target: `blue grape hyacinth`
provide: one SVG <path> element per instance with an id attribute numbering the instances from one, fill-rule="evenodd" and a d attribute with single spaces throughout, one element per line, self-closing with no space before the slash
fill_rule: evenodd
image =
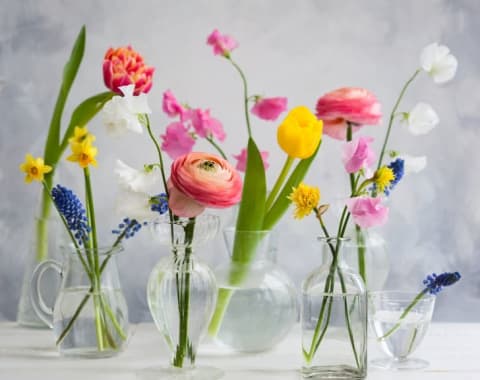
<path id="1" fill-rule="evenodd" d="M 423 283 L 426 287 L 431 295 L 435 295 L 439 293 L 444 287 L 449 286 L 454 284 L 461 279 L 461 275 L 457 272 L 445 272 L 437 276 L 434 272 L 433 274 L 427 276 Z"/>
<path id="2" fill-rule="evenodd" d="M 162 215 L 168 211 L 168 198 L 166 193 L 160 193 L 150 199 L 151 206 L 151 210 L 155 212 L 157 212 L 161 215 Z"/>
<path id="3" fill-rule="evenodd" d="M 86 211 L 83 205 L 77 196 L 69 189 L 58 184 L 57 186 L 52 189 L 51 194 L 53 200 L 58 210 L 65 220 L 68 228 L 73 234 L 78 243 L 81 245 L 88 240 L 88 236 L 91 229 L 87 222 Z"/>
<path id="4" fill-rule="evenodd" d="M 119 235 L 119 239 L 123 238 L 124 236 L 127 240 L 128 239 L 132 237 L 141 229 L 142 225 L 141 223 L 140 223 L 135 219 L 124 218 L 122 222 L 118 225 L 118 229 L 111 230 L 113 234 L 115 234 Z M 144 222 L 143 224 L 145 225 L 148 223 Z"/>
<path id="5" fill-rule="evenodd" d="M 391 169 L 395 177 L 390 184 L 384 191 L 386 195 L 389 195 L 391 191 L 400 181 L 403 178 L 404 174 L 404 160 L 400 158 L 397 158 L 397 159 L 391 162 L 387 167 Z"/>

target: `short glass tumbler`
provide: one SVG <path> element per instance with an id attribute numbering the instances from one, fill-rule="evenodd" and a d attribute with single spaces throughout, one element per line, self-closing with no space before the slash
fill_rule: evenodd
<path id="1" fill-rule="evenodd" d="M 370 318 L 375 335 L 377 341 L 388 358 L 377 359 L 371 360 L 371 365 L 378 368 L 393 370 L 421 369 L 429 365 L 428 361 L 409 357 L 419 345 L 426 333 L 432 317 L 435 301 L 435 296 L 426 294 L 414 304 L 413 301 L 418 294 L 414 292 L 388 291 L 369 292 L 369 308 Z"/>

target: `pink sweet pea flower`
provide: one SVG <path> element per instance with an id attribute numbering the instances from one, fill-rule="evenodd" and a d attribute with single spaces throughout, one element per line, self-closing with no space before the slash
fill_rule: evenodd
<path id="1" fill-rule="evenodd" d="M 252 113 L 261 119 L 266 120 L 274 121 L 278 118 L 280 114 L 287 110 L 287 97 L 275 97 L 273 98 L 259 98 L 254 105 L 251 110 Z"/>
<path id="2" fill-rule="evenodd" d="M 210 110 L 195 109 L 188 111 L 188 115 L 185 116 L 185 119 L 190 119 L 194 129 L 198 136 L 204 138 L 208 138 L 212 136 L 220 141 L 224 141 L 226 137 L 222 124 L 219 120 L 214 118 L 210 116 Z"/>
<path id="3" fill-rule="evenodd" d="M 389 209 L 381 204 L 381 198 L 365 197 L 355 197 L 347 200 L 346 203 L 348 210 L 351 214 L 354 222 L 362 228 L 368 228 L 385 224 L 388 218 Z"/>
<path id="4" fill-rule="evenodd" d="M 167 126 L 165 134 L 160 136 L 163 141 L 161 148 L 173 159 L 174 159 L 187 153 L 191 152 L 193 147 L 195 143 L 195 140 L 189 132 L 187 127 L 180 122 L 173 122 Z"/>
<path id="5" fill-rule="evenodd" d="M 179 103 L 174 95 L 171 90 L 168 90 L 164 92 L 163 97 L 162 108 L 165 114 L 166 114 L 170 117 L 175 117 L 179 115 L 182 116 L 185 111 L 184 107 Z"/>
<path id="6" fill-rule="evenodd" d="M 246 171 L 247 151 L 244 147 L 242 150 L 239 155 L 233 155 L 233 156 L 237 161 L 236 169 L 241 172 L 245 172 Z M 269 152 L 267 151 L 262 151 L 260 152 L 264 166 L 264 169 L 267 170 L 269 166 L 268 162 L 267 161 L 269 156 Z"/>
<path id="7" fill-rule="evenodd" d="M 169 206 L 175 215 L 183 217 L 194 217 L 198 215 L 203 211 L 202 207 L 221 208 L 226 208 L 238 203 L 241 199 L 242 187 L 242 181 L 237 171 L 225 160 L 213 154 L 196 152 L 193 152 L 177 158 L 172 164 L 169 182 L 170 193 Z"/>
<path id="8" fill-rule="evenodd" d="M 228 57 L 231 51 L 238 47 L 238 43 L 232 37 L 227 35 L 223 35 L 216 29 L 207 37 L 207 44 L 212 46 L 213 48 L 214 55 L 222 55 Z"/>
<path id="9" fill-rule="evenodd" d="M 107 88 L 116 93 L 121 94 L 120 87 L 127 86 L 131 84 L 135 85 L 133 94 L 138 95 L 142 93 L 148 93 L 152 86 L 152 80 L 154 68 L 146 65 L 141 55 L 130 46 L 113 49 L 109 48 L 106 52 L 103 63 L 103 70 L 104 82 Z"/>
<path id="10" fill-rule="evenodd" d="M 376 158 L 374 151 L 370 148 L 370 144 L 375 140 L 371 137 L 360 137 L 350 142 L 348 142 L 344 145 L 343 156 L 342 158 L 345 169 L 348 173 L 355 173 L 361 169 L 367 169 L 375 162 Z"/>
<path id="11" fill-rule="evenodd" d="M 316 116 L 324 121 L 324 133 L 335 139 L 342 140 L 346 140 L 347 121 L 354 125 L 351 131 L 355 132 L 364 125 L 375 125 L 381 123 L 381 105 L 373 94 L 366 89 L 349 87 L 338 89 L 324 95 L 317 101 L 316 110 Z"/>

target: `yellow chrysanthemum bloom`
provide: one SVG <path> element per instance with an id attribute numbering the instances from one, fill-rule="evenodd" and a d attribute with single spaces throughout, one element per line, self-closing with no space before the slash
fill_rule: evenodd
<path id="1" fill-rule="evenodd" d="M 374 182 L 378 189 L 380 193 L 384 192 L 395 178 L 395 175 L 392 169 L 386 166 L 382 166 L 382 167 L 378 169 L 375 173 L 373 178 Z"/>
<path id="2" fill-rule="evenodd" d="M 316 150 L 321 140 L 323 128 L 323 122 L 316 117 L 306 106 L 298 106 L 291 110 L 278 128 L 277 133 L 277 141 L 280 146 L 290 157 L 295 158 L 304 159 L 310 157 Z"/>
<path id="3" fill-rule="evenodd" d="M 301 219 L 310 214 L 313 210 L 313 209 L 317 208 L 320 200 L 320 191 L 318 187 L 314 187 L 306 185 L 302 182 L 298 187 L 294 187 L 292 193 L 288 197 L 296 207 L 294 214 L 294 219 Z"/>
<path id="4" fill-rule="evenodd" d="M 95 141 L 95 136 L 89 133 L 87 126 L 83 126 L 83 127 L 76 126 L 74 129 L 74 135 L 67 141 L 71 144 L 78 143 L 82 143 L 85 139 L 89 138 L 91 143 Z"/>
<path id="5" fill-rule="evenodd" d="M 72 153 L 66 160 L 73 162 L 77 162 L 82 168 L 86 168 L 90 165 L 97 166 L 97 162 L 95 158 L 97 154 L 97 148 L 92 145 L 91 139 L 87 137 L 80 143 L 71 143 L 70 145 Z"/>
<path id="6" fill-rule="evenodd" d="M 26 154 L 25 158 L 25 162 L 20 165 L 20 170 L 26 174 L 25 179 L 25 183 L 30 183 L 34 180 L 39 181 L 43 181 L 44 178 L 44 174 L 48 173 L 52 171 L 52 167 L 44 164 L 44 159 L 39 157 L 35 158 L 30 154 Z"/>

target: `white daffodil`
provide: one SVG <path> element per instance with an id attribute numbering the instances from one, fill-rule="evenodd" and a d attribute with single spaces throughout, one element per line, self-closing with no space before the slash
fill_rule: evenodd
<path id="1" fill-rule="evenodd" d="M 151 221 L 158 219 L 159 213 L 151 209 L 152 205 L 150 201 L 151 197 L 147 193 L 131 191 L 132 190 L 122 190 L 117 198 L 116 205 L 116 210 L 118 214 L 131 219 L 134 219 L 140 222 Z"/>
<path id="2" fill-rule="evenodd" d="M 421 67 L 425 71 L 432 77 L 435 83 L 444 83 L 452 79 L 455 75 L 457 69 L 458 63 L 457 59 L 451 54 L 449 49 L 447 46 L 436 43 L 432 43 L 423 49 L 420 58 Z"/>
<path id="3" fill-rule="evenodd" d="M 414 135 L 422 135 L 427 133 L 435 127 L 439 122 L 439 118 L 437 114 L 432 107 L 428 104 L 420 102 L 406 115 L 406 120 L 408 127 L 409 131 Z"/>
<path id="4" fill-rule="evenodd" d="M 102 111 L 103 121 L 109 134 L 113 136 L 121 135 L 128 131 L 132 131 L 140 134 L 143 132 L 143 128 L 138 118 L 139 114 L 150 114 L 151 110 L 148 104 L 146 94 L 141 94 L 137 96 L 133 96 L 134 85 L 119 87 L 124 96 L 115 96 L 105 104 Z"/>
<path id="5" fill-rule="evenodd" d="M 149 194 L 157 194 L 161 185 L 161 173 L 157 168 L 138 170 L 129 166 L 122 161 L 118 159 L 114 171 L 117 177 L 119 183 L 122 188 L 136 192 L 141 192 Z"/>
<path id="6" fill-rule="evenodd" d="M 401 154 L 399 157 L 404 160 L 404 170 L 405 174 L 419 173 L 421 171 L 426 168 L 427 162 L 427 157 L 425 156 L 412 156 L 405 154 Z"/>

